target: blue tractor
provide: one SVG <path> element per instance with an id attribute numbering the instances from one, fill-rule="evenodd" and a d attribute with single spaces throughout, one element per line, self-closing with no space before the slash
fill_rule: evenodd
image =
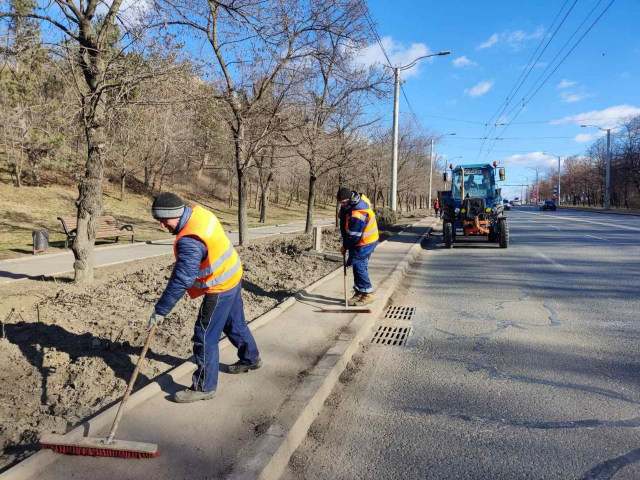
<path id="1" fill-rule="evenodd" d="M 489 242 L 498 243 L 501 248 L 508 248 L 509 234 L 507 219 L 504 215 L 501 189 L 496 186 L 496 172 L 501 181 L 505 180 L 505 168 L 497 168 L 497 163 L 492 164 L 476 164 L 457 166 L 450 165 L 451 175 L 445 173 L 444 177 L 445 183 L 451 181 L 451 190 L 439 192 L 442 211 L 444 242 L 446 249 L 451 247 L 461 233 L 464 237 L 477 236 L 486 236 Z"/>

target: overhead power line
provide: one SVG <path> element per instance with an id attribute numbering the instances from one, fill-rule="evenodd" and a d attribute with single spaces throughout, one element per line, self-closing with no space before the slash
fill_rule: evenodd
<path id="1" fill-rule="evenodd" d="M 504 104 L 508 102 L 516 86 L 522 77 L 525 73 L 530 64 L 533 59 L 548 35 L 550 31 L 562 12 L 569 1 L 570 0 L 566 0 L 562 7 L 558 12 L 555 18 L 549 27 L 546 33 L 541 39 L 536 49 L 531 56 L 525 67 L 516 81 L 505 99 L 492 115 L 488 122 L 485 124 L 487 125 L 491 124 L 494 118 L 500 118 L 496 116 Z"/>
<path id="2" fill-rule="evenodd" d="M 528 71 L 525 67 L 526 75 L 520 80 L 516 81 L 516 85 L 515 92 L 512 87 L 513 96 L 510 91 L 510 93 L 496 120 L 496 124 L 500 120 L 511 102 L 533 70 L 541 57 L 549 46 L 575 6 L 578 0 L 574 0 L 574 2 L 566 13 L 561 21 L 534 62 L 530 67 L 531 59 L 527 65 Z M 496 130 L 498 125 L 493 124 L 489 134 L 490 135 Z M 532 56 L 532 58 L 543 43 L 547 35 L 545 35 L 538 47 Z M 565 3 L 556 17 L 553 23 L 555 22 L 566 5 L 566 0 Z M 478 158 L 479 158 L 484 147 L 484 141 L 478 154 Z M 552 26 L 551 25 L 547 33 L 551 30 Z"/>
<path id="3" fill-rule="evenodd" d="M 615 1 L 616 0 L 611 0 L 607 6 L 593 22 L 555 67 L 533 93 L 526 99 L 524 99 L 520 108 L 513 117 L 507 124 L 500 134 L 499 136 L 503 135 L 505 132 L 525 107 L 541 89 L 562 64 L 581 42 L 585 37 L 593 28 L 608 10 Z M 587 17 L 576 30 L 576 33 L 591 15 L 593 10 L 587 16 Z M 493 144 L 488 150 L 486 157 L 490 154 L 492 147 L 495 146 L 495 140 Z M 561 52 L 564 48 L 564 45 L 561 50 Z"/>

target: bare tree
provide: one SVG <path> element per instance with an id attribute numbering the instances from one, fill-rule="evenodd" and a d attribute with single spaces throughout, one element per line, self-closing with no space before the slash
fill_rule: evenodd
<path id="1" fill-rule="evenodd" d="M 28 18 L 45 24 L 54 29 L 49 42 L 57 53 L 67 59 L 80 107 L 80 116 L 86 141 L 86 159 L 84 175 L 78 186 L 79 193 L 77 201 L 77 231 L 72 247 L 74 258 L 75 281 L 79 284 L 93 280 L 93 249 L 99 225 L 99 218 L 103 211 L 102 186 L 104 163 L 104 149 L 106 142 L 107 95 L 112 91 L 130 88 L 144 80 L 157 74 L 143 59 L 142 51 L 148 46 L 142 40 L 150 24 L 146 20 L 142 6 L 132 6 L 122 12 L 122 0 L 83 0 L 76 2 L 69 0 L 55 0 L 47 3 L 34 3 L 33 8 L 26 11 L 2 11 L 0 15 L 7 19 Z"/>
<path id="2" fill-rule="evenodd" d="M 306 225 L 305 232 L 310 233 L 312 229 L 317 180 L 328 173 L 343 166 L 346 159 L 344 139 L 350 137 L 360 119 L 361 106 L 374 95 L 382 95 L 387 82 L 382 71 L 358 64 L 355 57 L 360 49 L 367 45 L 369 34 L 364 15 L 366 6 L 359 2 L 352 2 L 338 17 L 325 19 L 332 27 L 317 36 L 312 45 L 312 53 L 307 62 L 307 79 L 300 96 L 300 115 L 296 138 L 297 152 L 308 164 L 309 170 Z M 347 120 L 346 112 L 353 112 L 352 120 Z"/>

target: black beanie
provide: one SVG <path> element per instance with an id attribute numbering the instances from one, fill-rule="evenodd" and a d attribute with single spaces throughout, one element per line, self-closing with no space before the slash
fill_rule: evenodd
<path id="1" fill-rule="evenodd" d="M 337 194 L 337 199 L 338 201 L 349 200 L 351 197 L 351 191 L 350 189 L 346 187 L 341 187 L 343 188 L 340 188 Z"/>
<path id="2" fill-rule="evenodd" d="M 161 219 L 180 218 L 184 212 L 185 206 L 181 198 L 174 194 L 169 192 L 164 192 L 157 195 L 154 199 L 151 210 L 152 216 L 156 219 Z"/>

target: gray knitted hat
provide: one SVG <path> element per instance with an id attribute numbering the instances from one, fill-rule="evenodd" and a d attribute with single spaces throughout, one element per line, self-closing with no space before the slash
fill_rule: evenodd
<path id="1" fill-rule="evenodd" d="M 181 198 L 174 194 L 169 192 L 164 192 L 157 195 L 154 199 L 151 210 L 152 216 L 156 219 L 161 219 L 180 218 L 184 212 L 185 206 Z"/>

